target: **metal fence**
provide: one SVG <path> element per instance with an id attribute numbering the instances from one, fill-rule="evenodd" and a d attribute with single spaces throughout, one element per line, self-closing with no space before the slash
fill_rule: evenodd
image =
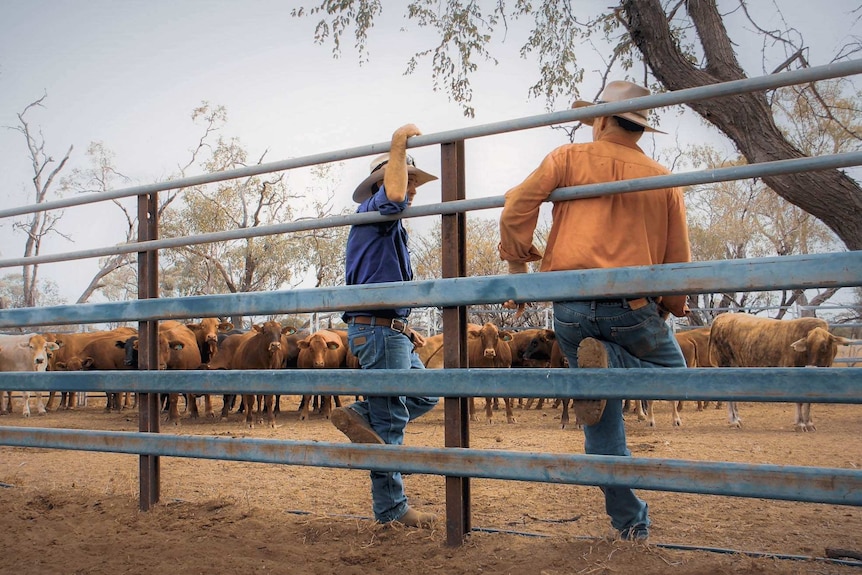
<path id="1" fill-rule="evenodd" d="M 471 138 L 862 73 L 862 60 L 858 60 L 566 111 L 410 138 L 409 147 L 441 145 L 442 203 L 407 209 L 403 218 L 440 214 L 443 228 L 443 279 L 417 282 L 158 299 L 158 251 L 165 248 L 393 219 L 373 214 L 357 214 L 171 239 L 158 238 L 157 199 L 160 191 L 376 154 L 388 150 L 388 142 L 161 183 L 1 210 L 0 218 L 138 195 L 139 242 L 97 249 L 0 260 L 0 268 L 128 253 L 138 253 L 139 299 L 121 302 L 0 310 L 0 328 L 139 321 L 141 371 L 2 373 L 0 390 L 142 392 L 138 434 L 85 430 L 0 427 L 0 445 L 130 453 L 140 455 L 140 505 L 146 510 L 159 500 L 159 456 L 170 456 L 439 474 L 446 477 L 447 540 L 457 545 L 471 529 L 470 479 L 485 478 L 591 485 L 627 485 L 634 488 L 862 506 L 862 471 L 843 469 L 477 450 L 469 448 L 468 396 L 639 399 L 682 399 L 840 403 L 862 403 L 862 371 L 846 368 L 823 370 L 771 369 L 723 369 L 579 370 L 575 378 L 570 370 L 467 369 L 466 364 L 466 306 L 506 301 L 549 301 L 596 296 L 604 298 L 731 291 L 749 291 L 862 285 L 862 251 L 598 270 L 542 273 L 540 282 L 532 275 L 464 277 L 466 212 L 503 206 L 502 196 L 465 200 L 464 141 Z M 345 370 L 335 375 L 329 370 L 157 371 L 156 351 L 157 320 L 236 315 L 263 315 L 376 309 L 383 307 L 442 307 L 447 369 L 412 372 Z M 255 394 L 426 395 L 445 397 L 445 445 L 441 449 L 189 436 L 159 433 L 158 392 L 232 393 L 239 389 Z M 551 201 L 581 197 L 862 165 L 862 151 L 562 189 L 553 192 Z"/>

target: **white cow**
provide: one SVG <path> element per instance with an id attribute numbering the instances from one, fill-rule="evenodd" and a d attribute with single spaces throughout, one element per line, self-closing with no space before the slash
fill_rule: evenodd
<path id="1" fill-rule="evenodd" d="M 49 354 L 58 349 L 58 344 L 51 342 L 47 342 L 43 336 L 38 334 L 23 334 L 21 335 L 0 335 L 0 372 L 14 372 L 45 371 L 47 367 Z M 22 416 L 26 417 L 30 416 L 29 400 L 30 392 L 22 392 L 23 398 Z M 37 412 L 41 415 L 46 413 L 41 391 L 36 393 L 38 400 Z M 0 400 L 0 410 L 11 414 L 12 407 L 11 392 L 7 392 L 9 404 L 4 411 Z"/>

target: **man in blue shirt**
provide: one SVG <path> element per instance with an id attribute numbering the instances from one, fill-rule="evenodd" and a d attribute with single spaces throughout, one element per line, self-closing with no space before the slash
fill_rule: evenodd
<path id="1" fill-rule="evenodd" d="M 388 308 L 361 312 L 347 311 L 342 317 L 348 325 L 348 338 L 351 351 L 358 359 L 362 369 L 424 369 L 423 365 L 414 349 L 424 344 L 423 337 L 408 327 L 409 308 Z M 346 284 L 351 285 L 411 281 L 413 275 L 407 243 L 408 235 L 400 220 L 353 226 L 349 234 L 346 251 Z M 412 158 L 406 154 L 407 138 L 421 134 L 416 125 L 408 124 L 395 131 L 392 137 L 390 152 L 372 160 L 370 175 L 354 190 L 353 199 L 360 204 L 357 213 L 377 212 L 383 215 L 400 214 L 410 205 L 418 186 L 438 178 L 417 168 Z M 353 442 L 402 445 L 406 423 L 426 413 L 437 404 L 439 398 L 398 396 L 392 397 L 368 396 L 365 400 L 334 410 L 331 417 L 332 423 Z M 410 527 L 430 527 L 436 518 L 433 514 L 416 511 L 408 505 L 400 472 L 371 471 L 373 509 L 376 520 L 382 523 L 396 522 Z"/>

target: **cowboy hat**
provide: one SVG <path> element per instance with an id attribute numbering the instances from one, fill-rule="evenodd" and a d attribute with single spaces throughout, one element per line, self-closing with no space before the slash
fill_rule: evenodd
<path id="1" fill-rule="evenodd" d="M 386 165 L 389 161 L 389 153 L 385 153 L 373 159 L 370 164 L 370 174 L 358 185 L 353 194 L 353 201 L 357 203 L 362 203 L 374 193 L 373 189 L 373 185 L 383 181 L 385 174 Z M 413 159 L 409 154 L 406 158 L 408 175 L 414 175 L 417 187 L 434 180 L 438 179 L 437 177 L 417 168 Z"/>
<path id="2" fill-rule="evenodd" d="M 620 102 L 650 95 L 650 93 L 648 89 L 627 81 L 613 81 L 608 83 L 600 95 L 598 101 L 594 103 L 581 100 L 577 100 L 572 104 L 572 108 L 578 108 L 590 106 L 603 103 Z M 643 127 L 645 131 L 661 133 L 665 133 L 651 126 L 648 121 L 647 117 L 649 109 L 613 114 L 613 116 L 623 118 L 638 125 Z M 593 124 L 594 118 L 580 120 L 589 126 Z"/>

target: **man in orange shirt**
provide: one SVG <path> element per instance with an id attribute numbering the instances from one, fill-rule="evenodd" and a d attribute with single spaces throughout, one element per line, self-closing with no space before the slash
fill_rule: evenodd
<path id="1" fill-rule="evenodd" d="M 552 225 L 544 256 L 534 247 L 532 239 L 541 205 L 556 188 L 665 175 L 670 171 L 646 156 L 637 144 L 644 131 L 658 132 L 649 123 L 646 110 L 586 120 L 592 127 L 593 143 L 571 144 L 555 148 L 522 183 L 508 191 L 500 223 L 500 257 L 508 262 L 510 273 L 527 273 L 527 262 L 542 260 L 541 271 L 572 270 L 650 265 L 690 261 L 690 248 L 682 190 L 674 187 L 555 202 Z M 572 368 L 624 368 L 685 367 L 684 358 L 668 324 L 664 320 L 668 311 L 679 317 L 685 315 L 685 296 L 661 296 L 633 299 L 596 297 L 586 300 L 573 295 L 571 301 L 554 301 L 554 324 L 556 337 Z M 591 454 L 630 456 L 626 443 L 621 401 L 577 400 L 573 409 L 585 426 L 585 452 Z M 626 487 L 602 486 L 612 526 L 626 539 L 647 540 L 650 523 L 647 504 Z M 622 101 L 649 95 L 649 91 L 628 81 L 613 81 L 605 87 L 599 103 Z M 524 304 L 510 300 L 504 306 L 522 311 Z M 592 105 L 579 100 L 572 107 Z"/>

